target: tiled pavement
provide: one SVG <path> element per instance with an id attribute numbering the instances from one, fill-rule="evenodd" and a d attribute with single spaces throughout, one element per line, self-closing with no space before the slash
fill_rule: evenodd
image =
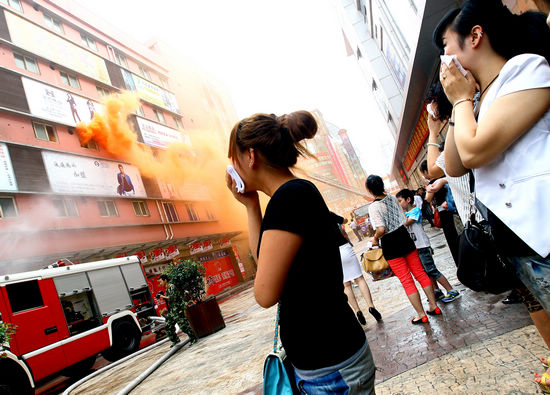
<path id="1" fill-rule="evenodd" d="M 463 297 L 450 304 L 440 303 L 444 316 L 430 317 L 430 325 L 412 325 L 409 321 L 414 313 L 396 277 L 374 283 L 367 277 L 375 303 L 385 319 L 379 325 L 366 313 L 368 323 L 366 331 L 378 369 L 376 392 L 384 394 L 448 393 L 535 393 L 536 387 L 532 380 L 532 372 L 541 370 L 537 358 L 548 353 L 522 305 L 506 306 L 499 302 L 504 296 L 477 294 L 463 288 L 456 280 L 456 269 L 440 231 L 427 229 L 434 249 L 437 266 L 462 293 Z M 274 308 L 262 309 L 254 302 L 252 289 L 247 289 L 228 299 L 220 307 L 228 325 L 225 329 L 201 340 L 191 347 L 186 347 L 169 360 L 132 392 L 138 394 L 165 393 L 208 394 L 249 394 L 261 393 L 263 359 L 270 349 L 275 312 Z M 130 361 L 92 380 L 73 393 L 104 393 L 106 388 L 113 394 L 169 349 L 165 344 L 152 355 L 145 355 Z M 366 247 L 366 240 L 355 245 L 356 252 L 361 253 Z M 365 303 L 356 290 L 360 307 L 367 312 Z"/>

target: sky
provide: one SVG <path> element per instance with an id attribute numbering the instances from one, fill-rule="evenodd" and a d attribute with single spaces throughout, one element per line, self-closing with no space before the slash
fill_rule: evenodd
<path id="1" fill-rule="evenodd" d="M 331 0 L 212 0 L 208 1 L 190 0 L 158 0 L 154 2 L 142 0 L 96 0 L 92 1 L 74 0 L 142 43 L 158 37 L 171 45 L 224 85 L 231 96 L 238 116 L 243 117 L 259 112 L 282 114 L 302 109 L 308 110 L 319 109 L 327 121 L 347 130 L 367 174 L 387 174 L 390 168 L 393 139 L 354 58 L 346 56 L 343 36 L 339 27 L 335 5 Z"/>

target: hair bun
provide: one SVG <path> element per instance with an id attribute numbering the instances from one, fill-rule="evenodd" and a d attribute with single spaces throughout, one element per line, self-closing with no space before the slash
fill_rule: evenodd
<path id="1" fill-rule="evenodd" d="M 281 124 L 281 126 L 289 131 L 290 136 L 295 143 L 297 143 L 304 139 L 309 139 L 314 137 L 317 132 L 318 128 L 316 120 L 310 112 L 302 110 L 281 116 L 278 118 Z"/>

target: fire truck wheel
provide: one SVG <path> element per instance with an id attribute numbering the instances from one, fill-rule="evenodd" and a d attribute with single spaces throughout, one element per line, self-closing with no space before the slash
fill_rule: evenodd
<path id="1" fill-rule="evenodd" d="M 21 367 L 11 362 L 7 359 L 0 364 L 0 394 L 11 395 L 17 395 L 22 394 L 27 395 L 34 394 L 34 390 L 33 390 L 26 374 Z"/>
<path id="2" fill-rule="evenodd" d="M 103 357 L 109 361 L 112 362 L 122 358 L 138 350 L 141 338 L 141 332 L 133 322 L 122 319 L 113 322 L 112 327 L 113 344 L 110 348 L 102 352 Z"/>
<path id="3" fill-rule="evenodd" d="M 70 377 L 79 377 L 89 373 L 93 366 L 96 360 L 97 355 L 93 355 L 62 370 L 61 373 L 63 376 Z"/>

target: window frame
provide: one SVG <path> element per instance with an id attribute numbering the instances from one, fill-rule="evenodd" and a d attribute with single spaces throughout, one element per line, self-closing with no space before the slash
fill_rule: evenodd
<path id="1" fill-rule="evenodd" d="M 0 1 L 1 2 L 6 5 L 12 8 L 16 9 L 21 12 L 23 12 L 22 5 L 20 0 L 2 0 L 4 1 Z M 12 3 L 15 3 L 16 5 L 15 7 Z"/>
<path id="2" fill-rule="evenodd" d="M 174 115 L 173 114 L 173 119 L 176 125 L 176 128 L 179 129 L 183 129 L 183 124 L 180 118 Z"/>
<path id="3" fill-rule="evenodd" d="M 54 198 L 53 200 L 52 198 L 52 203 L 58 201 L 62 202 L 65 215 L 60 215 L 60 212 L 58 212 L 58 207 L 54 204 L 54 209 L 56 212 L 56 217 L 59 218 L 75 218 L 80 217 L 79 211 L 78 209 L 78 205 L 75 199 L 71 198 Z M 75 211 L 75 215 L 71 215 L 70 208 L 68 205 L 68 202 L 71 202 Z"/>
<path id="4" fill-rule="evenodd" d="M 166 125 L 166 120 L 162 111 L 155 108 L 153 108 L 153 111 L 155 115 L 157 121 L 160 123 L 164 125 Z"/>
<path id="5" fill-rule="evenodd" d="M 111 199 L 98 199 L 97 201 L 100 214 L 100 216 L 105 218 L 114 217 L 119 217 L 119 213 L 116 204 L 115 200 Z M 107 215 L 103 215 L 101 209 L 101 204 L 103 204 L 103 208 L 104 208 Z M 112 207 L 110 208 L 108 203 L 112 203 Z M 114 209 L 114 213 L 111 212 L 112 209 Z"/>
<path id="6" fill-rule="evenodd" d="M 113 49 L 115 63 L 127 69 L 128 69 L 128 64 L 127 59 L 125 55 L 119 51 L 115 49 Z"/>
<path id="7" fill-rule="evenodd" d="M 66 85 L 75 89 L 81 90 L 80 82 L 79 81 L 77 76 L 73 74 L 69 73 L 65 71 L 59 71 L 60 75 L 61 81 L 64 85 Z M 73 78 L 76 82 L 77 87 L 72 84 L 71 78 Z M 66 77 L 67 82 L 64 81 L 64 77 L 65 79 Z"/>
<path id="8" fill-rule="evenodd" d="M 132 206 L 134 210 L 135 215 L 139 217 L 146 217 L 150 216 L 150 213 L 147 204 L 148 203 L 144 200 L 133 200 L 132 202 Z M 136 210 L 136 205 L 139 207 L 140 213 Z"/>
<path id="9" fill-rule="evenodd" d="M 99 146 L 95 140 L 91 139 L 85 144 L 80 144 L 82 148 L 91 149 L 91 150 L 100 151 L 100 150 Z"/>
<path id="10" fill-rule="evenodd" d="M 36 279 L 22 281 L 6 284 L 6 291 L 11 313 L 14 315 L 25 312 L 44 307 L 44 298 L 41 291 L 39 281 Z M 29 289 L 20 290 L 25 285 L 32 286 L 32 292 L 29 293 Z M 37 304 L 38 299 L 35 300 L 30 298 L 37 298 L 38 295 L 40 298 L 40 304 Z M 32 301 L 33 307 L 28 307 L 30 301 Z M 20 307 L 17 310 L 13 308 L 13 305 Z M 20 303 L 11 303 L 16 300 Z M 23 300 L 23 304 L 19 302 Z M 25 298 L 20 296 L 25 295 Z M 22 306 L 26 308 L 20 308 Z"/>
<path id="11" fill-rule="evenodd" d="M 61 20 L 49 14 L 43 14 L 45 22 L 45 25 L 56 32 L 60 34 L 65 34 L 63 26 Z"/>
<path id="12" fill-rule="evenodd" d="M 35 58 L 28 56 L 15 52 L 13 52 L 15 64 L 19 69 L 22 69 L 31 72 L 35 74 L 40 75 L 40 70 L 38 64 L 38 63 Z M 29 69 L 28 65 L 29 61 L 33 62 L 36 68 L 36 71 Z M 24 67 L 19 66 L 17 61 L 18 61 L 17 57 L 21 58 L 22 59 L 18 60 L 23 62 Z"/>
<path id="13" fill-rule="evenodd" d="M 98 51 L 97 46 L 95 39 L 83 32 L 80 32 L 81 42 L 84 46 L 96 52 Z"/>
<path id="14" fill-rule="evenodd" d="M 58 143 L 59 139 L 56 130 L 54 126 L 46 123 L 34 121 L 32 121 L 33 128 L 35 135 L 36 138 L 43 141 L 53 142 Z M 38 135 L 36 127 L 38 125 L 44 127 L 44 132 L 46 133 L 47 139 L 42 138 Z M 53 133 L 54 139 L 53 141 L 50 137 L 50 135 L 48 132 L 48 128 L 52 128 L 51 129 Z"/>
<path id="15" fill-rule="evenodd" d="M 139 74 L 144 78 L 145 78 L 150 81 L 151 80 L 151 76 L 147 67 L 141 64 L 138 64 L 138 66 Z"/>
<path id="16" fill-rule="evenodd" d="M 190 221 L 195 222 L 199 221 L 200 219 L 192 203 L 185 203 L 185 207 Z"/>
<path id="17" fill-rule="evenodd" d="M 12 215 L 8 216 L 4 215 L 4 209 L 1 203 L 0 204 L 0 221 L 1 219 L 10 218 L 14 218 L 19 216 L 19 214 L 15 198 L 12 196 L 8 196 L 0 195 L 0 201 L 3 199 L 10 199 L 12 203 L 13 207 L 13 212 L 14 210 L 15 215 L 11 216 Z"/>
<path id="18" fill-rule="evenodd" d="M 160 85 L 164 88 L 167 89 L 169 89 L 168 78 L 167 78 L 163 76 L 159 76 Z"/>
<path id="19" fill-rule="evenodd" d="M 104 88 L 100 86 L 96 85 L 96 89 L 99 97 L 101 98 L 107 96 L 111 94 L 111 92 L 105 88 Z"/>
<path id="20" fill-rule="evenodd" d="M 174 203 L 169 201 L 162 201 L 162 206 L 165 216 L 167 224 L 168 223 L 175 223 L 180 222 L 179 215 L 177 212 L 176 208 Z M 171 218 L 174 214 L 175 216 L 175 220 L 173 220 L 174 218 L 169 219 L 168 213 L 166 207 L 170 205 L 173 209 L 173 213 L 171 212 L 170 214 Z"/>

